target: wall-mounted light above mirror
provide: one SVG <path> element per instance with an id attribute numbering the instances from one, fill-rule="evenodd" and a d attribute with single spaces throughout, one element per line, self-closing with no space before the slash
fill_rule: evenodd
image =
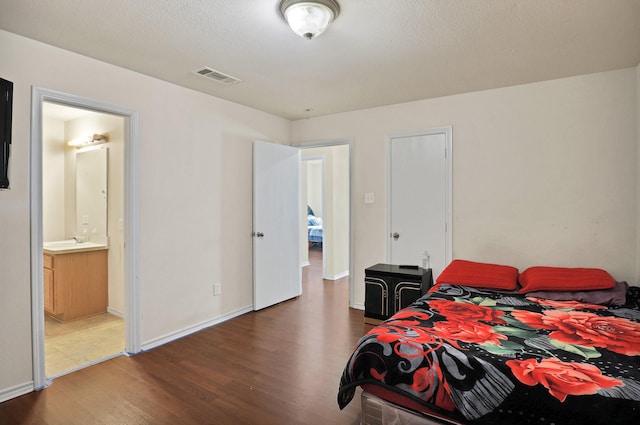
<path id="1" fill-rule="evenodd" d="M 75 139 L 68 142 L 68 146 L 76 148 L 80 148 L 102 144 L 108 142 L 109 138 L 108 134 L 93 134 L 93 135 L 78 139 Z"/>

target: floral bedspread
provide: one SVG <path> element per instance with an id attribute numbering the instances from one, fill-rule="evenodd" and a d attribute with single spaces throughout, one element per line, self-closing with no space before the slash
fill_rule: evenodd
<path id="1" fill-rule="evenodd" d="M 638 287 L 630 287 L 625 306 L 614 308 L 576 302 L 562 302 L 533 298 L 510 292 L 498 292 L 462 286 L 442 285 L 434 292 L 428 294 L 373 329 L 359 341 L 343 372 L 337 401 L 342 409 L 350 402 L 358 385 L 375 384 L 431 408 L 453 410 L 451 417 L 472 424 L 634 424 L 640 422 L 640 316 Z"/>

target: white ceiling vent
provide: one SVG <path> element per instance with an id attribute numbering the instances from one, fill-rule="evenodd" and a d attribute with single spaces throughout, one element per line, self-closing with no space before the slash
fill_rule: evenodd
<path id="1" fill-rule="evenodd" d="M 195 73 L 200 75 L 211 79 L 226 85 L 233 84 L 243 81 L 237 78 L 213 69 L 212 68 L 204 67 L 204 68 L 194 71 Z"/>

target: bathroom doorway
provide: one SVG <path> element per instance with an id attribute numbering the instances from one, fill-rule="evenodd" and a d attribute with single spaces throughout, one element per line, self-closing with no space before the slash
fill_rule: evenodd
<path id="1" fill-rule="evenodd" d="M 31 149 L 32 153 L 31 182 L 31 215 L 32 231 L 31 244 L 34 380 L 35 389 L 43 389 L 49 380 L 119 355 L 140 352 L 137 285 L 137 211 L 135 207 L 135 147 L 137 143 L 137 112 L 123 108 L 44 89 L 34 88 L 32 99 Z"/>
<path id="2" fill-rule="evenodd" d="M 122 225 L 124 210 L 124 117 L 48 102 L 42 104 L 42 199 L 45 306 L 45 373 L 50 379 L 122 353 L 125 348 L 123 252 L 124 238 Z"/>

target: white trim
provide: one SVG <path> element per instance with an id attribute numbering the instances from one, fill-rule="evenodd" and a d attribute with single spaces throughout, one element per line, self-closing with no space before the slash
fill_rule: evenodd
<path id="1" fill-rule="evenodd" d="M 301 262 L 301 266 L 300 267 L 302 268 L 310 265 L 310 262 L 308 261 L 304 261 L 306 262 Z"/>
<path id="2" fill-rule="evenodd" d="M 43 241 L 42 216 L 42 105 L 45 101 L 122 116 L 125 120 L 124 136 L 126 141 L 124 158 L 125 168 L 124 176 L 125 186 L 124 202 L 125 206 L 125 229 L 124 233 L 125 247 L 124 265 L 125 285 L 125 345 L 127 354 L 140 352 L 140 323 L 138 269 L 139 226 L 138 221 L 138 200 L 137 149 L 139 143 L 138 126 L 138 112 L 133 110 L 86 98 L 34 86 L 32 90 L 31 101 L 30 180 L 31 272 L 32 312 L 33 372 L 33 388 L 38 391 L 47 385 L 45 366 L 44 341 L 43 257 L 42 248 Z"/>
<path id="3" fill-rule="evenodd" d="M 109 306 L 108 308 L 107 306 L 107 312 L 111 314 L 124 319 L 124 313 L 121 311 L 113 308 Z"/>
<path id="4" fill-rule="evenodd" d="M 30 381 L 25 383 L 4 389 L 0 391 L 0 403 L 23 395 L 32 392 L 34 389 L 34 381 Z"/>
<path id="5" fill-rule="evenodd" d="M 250 305 L 214 319 L 205 321 L 182 329 L 148 341 L 142 344 L 142 350 L 147 351 L 200 331 L 207 328 L 214 326 L 232 319 L 253 311 L 253 305 Z"/>
<path id="6" fill-rule="evenodd" d="M 345 270 L 347 271 L 344 271 L 335 275 L 325 276 L 323 276 L 323 279 L 330 280 L 338 280 L 345 277 L 349 276 L 349 270 Z"/>
<path id="7" fill-rule="evenodd" d="M 445 134 L 445 151 L 446 159 L 445 182 L 446 187 L 445 202 L 445 224 L 446 228 L 445 233 L 445 266 L 452 261 L 452 242 L 453 226 L 452 209 L 453 187 L 452 183 L 453 175 L 453 165 L 452 160 L 453 156 L 452 147 L 452 126 L 444 126 L 423 130 L 394 133 L 387 135 L 386 140 L 387 147 L 386 164 L 387 177 L 386 188 L 388 198 L 391 193 L 391 142 L 393 138 L 420 136 L 441 134 Z M 387 202 L 387 260 L 390 261 L 391 255 L 391 245 L 390 240 L 391 230 L 391 203 Z"/>
<path id="8" fill-rule="evenodd" d="M 353 189 L 354 145 L 352 138 L 343 138 L 341 139 L 299 142 L 291 145 L 299 148 L 328 147 L 342 145 L 348 145 L 349 149 L 349 272 L 348 276 L 353 276 L 355 252 L 354 251 L 354 221 L 353 217 L 354 211 Z M 360 308 L 354 303 L 355 295 L 355 288 L 353 279 L 349 278 L 349 306 L 353 308 Z M 363 305 L 361 309 L 365 309 Z"/>
<path id="9" fill-rule="evenodd" d="M 125 138 L 129 143 L 125 143 L 124 192 L 125 206 L 124 217 L 125 221 L 124 232 L 125 239 L 124 260 L 125 298 L 125 351 L 129 354 L 135 354 L 141 351 L 141 341 L 140 326 L 142 314 L 140 306 L 139 263 L 139 192 L 139 180 L 138 176 L 139 162 L 138 156 L 139 136 L 139 120 L 137 111 L 129 110 L 128 115 L 129 119 L 125 121 Z"/>
<path id="10" fill-rule="evenodd" d="M 42 250 L 43 242 L 42 217 L 42 105 L 44 94 L 38 89 L 33 87 L 32 92 L 31 117 L 30 172 L 30 197 L 31 271 L 32 325 L 33 365 L 33 389 L 40 390 L 46 386 L 45 357 L 44 348 L 44 289 L 43 256 Z"/>
<path id="11" fill-rule="evenodd" d="M 363 304 L 354 304 L 349 307 L 360 310 L 365 310 L 365 305 Z"/>

